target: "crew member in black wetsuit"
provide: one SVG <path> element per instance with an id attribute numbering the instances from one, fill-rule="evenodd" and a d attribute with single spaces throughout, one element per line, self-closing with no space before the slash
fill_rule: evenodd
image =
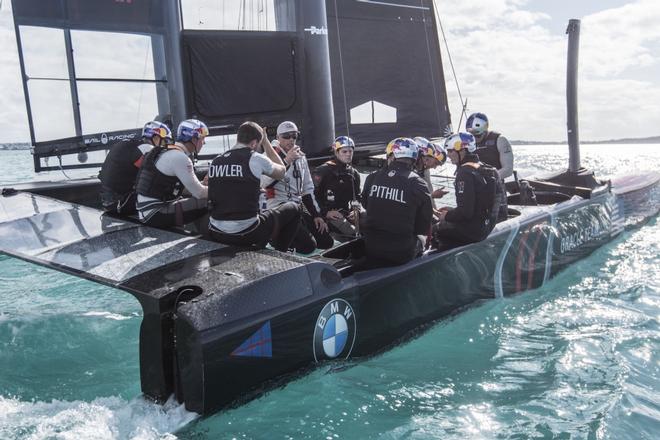
<path id="1" fill-rule="evenodd" d="M 265 175 L 279 180 L 284 177 L 286 169 L 283 161 L 273 149 L 263 129 L 258 124 L 248 121 L 239 126 L 237 137 L 237 144 L 226 152 L 216 157 L 210 165 L 208 177 L 211 212 L 209 228 L 210 234 L 213 239 L 222 243 L 231 245 L 264 247 L 270 240 L 279 251 L 287 251 L 295 236 L 300 223 L 300 213 L 296 202 L 284 202 L 273 208 L 260 211 L 259 200 L 261 192 L 260 185 L 260 176 Z M 288 156 L 292 161 L 301 158 L 303 154 L 296 150 Z M 263 148 L 264 154 L 258 153 Z"/>
<path id="2" fill-rule="evenodd" d="M 363 231 L 368 267 L 390 266 L 406 263 L 422 253 L 424 243 L 431 227 L 432 209 L 430 193 L 426 183 L 412 170 L 418 155 L 418 148 L 414 140 L 407 138 L 397 138 L 389 143 L 387 149 L 393 155 L 393 160 L 389 166 L 369 175 L 366 179 L 362 195 L 362 202 L 366 210 L 366 218 Z"/>
<path id="3" fill-rule="evenodd" d="M 456 208 L 442 207 L 436 213 L 440 221 L 433 228 L 434 241 L 447 241 L 458 244 L 465 244 L 480 241 L 486 238 L 496 224 L 495 209 L 495 189 L 498 177 L 494 168 L 479 162 L 474 137 L 468 133 L 459 133 L 446 138 L 445 145 L 450 160 L 457 166 L 455 183 Z"/>
<path id="4" fill-rule="evenodd" d="M 163 147 L 155 147 L 146 155 L 139 173 L 136 184 L 137 200 L 136 205 L 140 221 L 151 226 L 166 228 L 184 225 L 205 216 L 208 212 L 207 207 L 207 186 L 197 178 L 191 158 L 195 159 L 203 147 L 209 133 L 208 128 L 202 121 L 190 119 L 181 122 L 177 128 L 176 143 Z M 207 221 L 197 225 L 198 232 L 205 232 Z M 189 191 L 192 197 L 180 197 L 184 188 Z"/>
<path id="5" fill-rule="evenodd" d="M 315 186 L 314 194 L 320 209 L 321 215 L 325 217 L 327 223 L 336 239 L 340 241 L 345 241 L 356 236 L 356 230 L 354 225 L 356 218 L 356 209 L 359 209 L 360 185 L 360 175 L 351 165 L 355 144 L 351 137 L 341 136 L 336 138 L 332 147 L 335 158 L 316 168 L 313 173 L 313 178 Z"/>
<path id="6" fill-rule="evenodd" d="M 496 195 L 499 204 L 498 221 L 503 221 L 507 219 L 507 195 L 504 180 L 513 174 L 514 158 L 510 142 L 502 134 L 488 130 L 489 124 L 487 116 L 482 113 L 474 113 L 468 117 L 466 124 L 466 131 L 470 133 L 475 137 L 477 148 L 477 153 L 481 162 L 496 168 L 499 176 L 498 183 L 496 190 Z"/>
<path id="7" fill-rule="evenodd" d="M 120 144 L 111 148 L 102 166 L 99 176 L 101 183 L 101 189 L 100 194 L 103 209 L 106 213 L 128 215 L 135 213 L 136 194 L 134 190 L 136 179 L 144 157 L 154 146 L 161 146 L 171 142 L 171 132 L 168 126 L 158 121 L 150 121 L 145 124 L 142 131 L 143 143 L 137 146 Z"/>

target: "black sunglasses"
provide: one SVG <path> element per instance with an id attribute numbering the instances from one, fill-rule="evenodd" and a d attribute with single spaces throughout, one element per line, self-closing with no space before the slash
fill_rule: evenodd
<path id="1" fill-rule="evenodd" d="M 280 135 L 283 139 L 297 139 L 298 137 L 298 133 L 285 133 Z"/>

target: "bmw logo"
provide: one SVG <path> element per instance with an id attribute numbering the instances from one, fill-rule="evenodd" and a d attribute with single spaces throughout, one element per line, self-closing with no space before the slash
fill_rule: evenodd
<path id="1" fill-rule="evenodd" d="M 314 332 L 313 343 L 313 348 L 314 358 L 316 362 L 328 359 L 342 358 L 345 359 L 349 357 L 355 341 L 356 335 L 356 320 L 354 312 L 350 304 L 346 301 L 342 299 L 333 299 L 324 306 L 317 319 Z"/>

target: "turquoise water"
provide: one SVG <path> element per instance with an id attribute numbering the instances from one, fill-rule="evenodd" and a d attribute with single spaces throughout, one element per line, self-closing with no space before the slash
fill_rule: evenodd
<path id="1" fill-rule="evenodd" d="M 139 304 L 129 294 L 0 255 L 0 439 L 166 438 L 197 439 L 235 438 L 381 439 L 655 439 L 660 437 L 660 229 L 657 217 L 642 228 L 629 231 L 558 275 L 542 288 L 501 300 L 488 301 L 440 322 L 411 341 L 369 359 L 322 365 L 311 373 L 245 405 L 202 419 L 171 402 L 161 407 L 139 397 L 138 335 L 141 315 Z M 583 163 L 603 176 L 660 168 L 660 146 L 633 147 L 642 154 L 619 154 L 632 146 L 589 146 L 583 148 Z M 564 147 L 516 147 L 517 168 L 525 175 L 535 169 L 550 170 L 566 165 Z M 34 178 L 28 152 L 0 152 L 0 183 Z"/>

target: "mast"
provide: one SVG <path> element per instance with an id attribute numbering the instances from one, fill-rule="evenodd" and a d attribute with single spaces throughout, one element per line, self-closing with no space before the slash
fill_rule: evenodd
<path id="1" fill-rule="evenodd" d="M 183 78 L 181 51 L 181 30 L 180 1 L 164 1 L 161 6 L 164 10 L 165 19 L 164 36 L 164 47 L 168 80 L 167 85 L 172 122 L 172 129 L 175 130 L 178 124 L 182 121 L 186 119 L 185 90 Z M 165 107 L 161 106 L 161 102 L 159 98 L 159 112 L 163 111 Z"/>
<path id="2" fill-rule="evenodd" d="M 569 173 L 578 173 L 581 167 L 580 160 L 580 152 L 578 122 L 578 109 L 577 84 L 578 62 L 579 46 L 580 20 L 576 19 L 570 19 L 566 32 L 569 36 L 568 40 L 567 81 L 566 86 L 567 108 L 567 126 L 569 150 Z"/>
<path id="3" fill-rule="evenodd" d="M 566 32 L 569 36 L 567 60 L 567 85 L 566 89 L 567 107 L 567 128 L 569 148 L 569 166 L 567 170 L 558 174 L 547 177 L 542 180 L 568 186 L 576 186 L 593 189 L 603 183 L 596 179 L 593 172 L 581 167 L 580 158 L 580 151 L 578 127 L 577 102 L 577 79 L 580 20 L 574 19 L 570 19 Z"/>
<path id="4" fill-rule="evenodd" d="M 334 131 L 335 122 L 332 95 L 328 31 L 325 0 L 304 0 L 299 2 L 300 9 L 301 24 L 299 28 L 302 32 L 303 38 L 304 56 L 305 88 L 307 99 L 303 127 L 305 139 L 306 151 L 317 152 L 325 151 L 332 142 L 335 136 Z"/>

